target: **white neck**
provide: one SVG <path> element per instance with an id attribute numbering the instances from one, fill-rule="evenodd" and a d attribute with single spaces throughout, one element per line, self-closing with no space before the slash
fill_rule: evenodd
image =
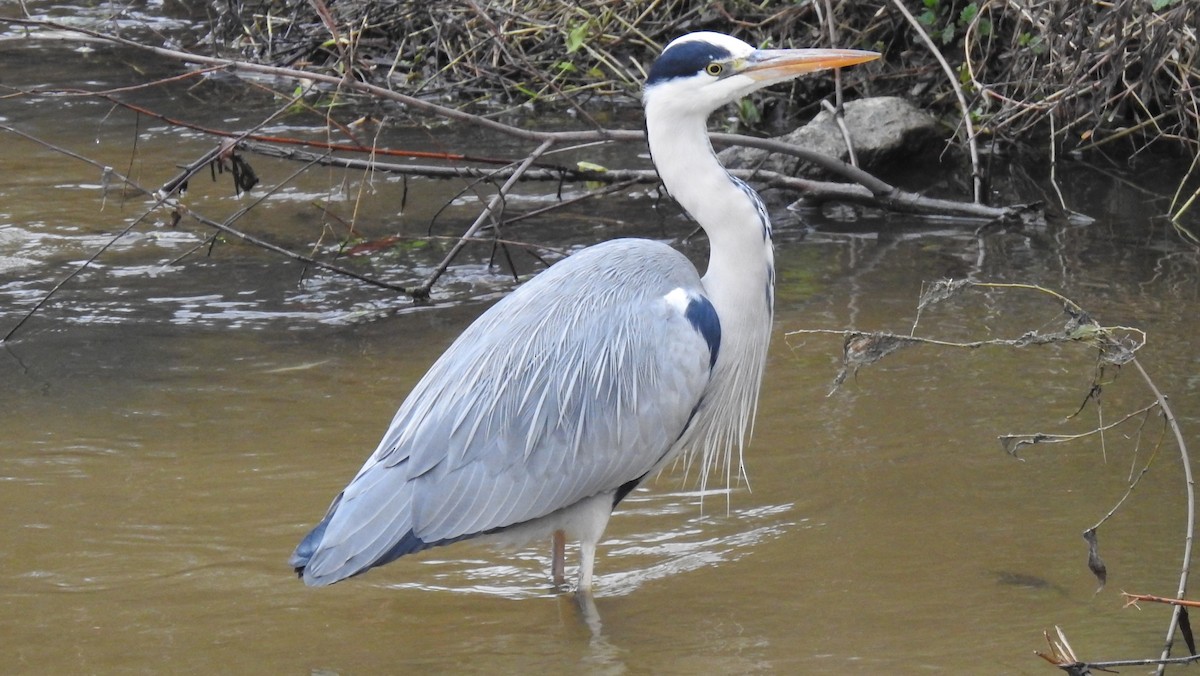
<path id="1" fill-rule="evenodd" d="M 770 317 L 771 307 L 767 287 L 773 280 L 773 250 L 765 214 L 760 213 L 760 203 L 734 181 L 716 158 L 708 138 L 705 116 L 701 114 L 681 115 L 679 110 L 662 109 L 652 106 L 646 110 L 648 139 L 653 160 L 667 190 L 706 232 L 710 243 L 710 259 L 703 283 L 721 318 L 743 315 L 742 310 L 754 310 L 753 315 Z"/>
<path id="2" fill-rule="evenodd" d="M 709 266 L 701 281 L 721 324 L 721 343 L 708 392 L 701 404 L 705 412 L 686 444 L 703 455 L 700 469 L 702 485 L 706 484 L 712 468 L 725 474 L 728 486 L 733 480 L 732 450 L 738 448 L 737 473 L 744 474 L 740 453 L 752 430 L 764 363 L 771 335 L 774 270 L 770 227 L 757 196 L 726 173 L 713 152 L 706 129 L 708 111 L 672 105 L 670 97 L 660 97 L 646 106 L 647 133 L 652 157 L 667 190 L 707 233 L 710 245 Z"/>

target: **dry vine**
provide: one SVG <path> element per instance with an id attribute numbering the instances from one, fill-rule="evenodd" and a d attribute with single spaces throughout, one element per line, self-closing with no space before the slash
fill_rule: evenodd
<path id="1" fill-rule="evenodd" d="M 1166 397 L 1158 388 L 1137 359 L 1136 352 L 1145 344 L 1146 336 L 1140 329 L 1122 326 L 1103 326 L 1077 303 L 1056 292 L 1036 285 L 990 283 L 967 280 L 946 280 L 930 285 L 922 294 L 917 306 L 917 318 L 908 334 L 849 330 L 805 329 L 788 332 L 788 336 L 823 334 L 841 335 L 844 339 L 842 367 L 834 380 L 831 396 L 850 374 L 904 348 L 923 345 L 976 349 L 987 346 L 1022 347 L 1051 344 L 1082 343 L 1097 351 L 1098 365 L 1091 391 L 1085 401 L 1092 400 L 1099 387 L 1104 368 L 1128 365 L 1135 369 L 1153 396 L 1153 401 L 1109 424 L 1102 423 L 1089 432 L 1077 435 L 1051 435 L 1042 433 L 1005 435 L 999 437 L 1005 451 L 1016 457 L 1021 447 L 1073 440 L 1097 434 L 1103 441 L 1105 431 L 1140 418 L 1144 425 L 1151 411 L 1158 410 L 1166 430 L 1173 436 L 1181 456 L 1187 500 L 1187 519 L 1178 590 L 1176 600 L 1166 600 L 1174 606 L 1160 658 L 1107 662 L 1088 662 L 1077 659 L 1060 628 L 1057 641 L 1045 636 L 1051 649 L 1049 654 L 1037 654 L 1071 674 L 1088 674 L 1089 670 L 1132 665 L 1157 665 L 1160 673 L 1166 665 L 1190 663 L 1200 657 L 1171 658 L 1170 653 L 1177 630 L 1181 629 L 1190 647 L 1193 642 L 1184 609 L 1191 562 L 1196 513 L 1195 489 L 1187 447 L 1182 431 Z M 1061 306 L 1065 319 L 1060 330 L 1051 332 L 1031 331 L 1013 339 L 990 339 L 967 342 L 949 341 L 915 335 L 922 310 L 968 291 L 980 289 L 1001 289 L 1030 291 L 1050 296 Z M 1108 572 L 1099 554 L 1098 531 L 1125 503 L 1157 458 L 1162 442 L 1160 438 L 1138 472 L 1132 472 L 1126 492 L 1106 514 L 1082 533 L 1088 547 L 1087 566 L 1103 588 Z M 1159 600 L 1145 595 L 1126 595 L 1131 600 Z"/>

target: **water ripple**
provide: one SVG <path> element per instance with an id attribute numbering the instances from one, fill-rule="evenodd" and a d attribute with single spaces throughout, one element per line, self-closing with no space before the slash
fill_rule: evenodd
<path id="1" fill-rule="evenodd" d="M 627 533 L 602 541 L 597 558 L 596 592 L 598 596 L 624 596 L 651 582 L 673 577 L 713 565 L 736 561 L 763 543 L 777 538 L 798 527 L 811 527 L 807 519 L 786 520 L 782 517 L 794 508 L 793 502 L 736 510 L 721 518 L 698 516 L 680 523 L 672 516 L 675 525 L 664 530 Z M 540 550 L 529 549 L 513 553 L 498 552 L 489 558 L 454 558 L 448 554 L 434 559 L 424 558 L 421 579 L 384 585 L 392 589 L 414 589 L 501 596 L 514 599 L 554 596 L 560 593 L 549 581 L 550 557 Z M 653 498 L 659 505 L 654 514 L 664 517 L 672 515 L 674 499 L 669 495 L 658 494 Z M 651 526 L 658 522 L 642 513 L 636 515 L 638 524 Z M 568 546 L 567 562 L 577 561 L 578 549 Z M 614 522 L 621 522 L 623 516 L 635 516 L 624 510 L 614 514 Z M 477 551 L 488 551 L 477 544 Z M 508 563 L 496 563 L 501 557 Z"/>

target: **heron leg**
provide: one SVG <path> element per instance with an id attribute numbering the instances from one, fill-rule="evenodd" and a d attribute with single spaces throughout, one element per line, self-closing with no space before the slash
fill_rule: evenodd
<path id="1" fill-rule="evenodd" d="M 594 565 L 597 543 L 593 541 L 583 540 L 580 545 L 580 556 L 579 575 L 577 589 L 577 593 L 581 595 L 585 594 L 590 596 L 592 592 L 592 586 Z"/>
<path id="2" fill-rule="evenodd" d="M 565 571 L 565 532 L 560 529 L 554 531 L 552 538 L 552 579 L 554 586 L 561 589 L 566 585 Z"/>
<path id="3" fill-rule="evenodd" d="M 604 643 L 598 645 L 594 642 L 592 647 L 599 647 L 608 643 L 603 636 L 603 624 L 592 592 L 574 594 L 573 598 L 581 620 L 591 633 L 593 642 L 599 641 Z"/>

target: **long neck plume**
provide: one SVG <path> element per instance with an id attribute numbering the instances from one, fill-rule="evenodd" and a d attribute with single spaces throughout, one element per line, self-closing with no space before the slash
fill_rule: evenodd
<path id="1" fill-rule="evenodd" d="M 647 132 L 652 158 L 667 190 L 707 233 L 710 244 L 709 266 L 701 281 L 717 312 L 722 328 L 722 344 L 712 377 L 709 396 L 701 403 L 705 411 L 691 444 L 703 453 L 701 479 L 706 483 L 710 469 L 724 470 L 727 483 L 733 481 L 732 449 L 738 448 L 737 473 L 744 474 L 740 452 L 751 431 L 771 329 L 773 299 L 774 263 L 769 221 L 757 195 L 747 186 L 727 173 L 715 156 L 706 132 L 707 112 L 651 102 L 646 107 Z"/>

